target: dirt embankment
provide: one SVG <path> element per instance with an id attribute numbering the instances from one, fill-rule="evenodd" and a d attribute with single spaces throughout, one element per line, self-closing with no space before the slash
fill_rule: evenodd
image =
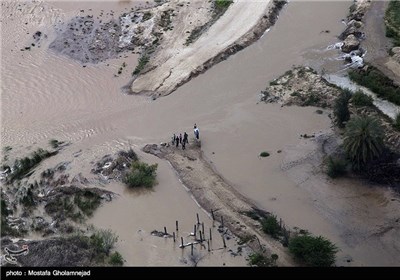
<path id="1" fill-rule="evenodd" d="M 256 236 L 259 242 L 254 242 L 248 245 L 257 251 L 265 247 L 268 253 L 277 254 L 279 257 L 277 264 L 281 266 L 290 266 L 295 264 L 288 252 L 279 242 L 269 237 L 262 233 L 259 223 L 245 214 L 260 211 L 255 207 L 244 197 L 240 194 L 219 175 L 212 167 L 203 156 L 203 154 L 196 142 L 188 146 L 186 150 L 182 150 L 171 146 L 159 146 L 155 144 L 146 145 L 143 149 L 144 152 L 152 154 L 169 162 L 176 171 L 181 181 L 191 192 L 200 205 L 209 213 L 213 212 L 215 219 L 219 221 L 223 220 L 226 227 L 239 237 Z"/>
<path id="2" fill-rule="evenodd" d="M 175 29 L 168 35 L 171 39 L 163 43 L 163 48 L 159 52 L 154 54 L 154 59 L 151 59 L 149 64 L 143 74 L 136 77 L 132 83 L 131 90 L 134 93 L 146 93 L 154 97 L 167 95 L 183 84 L 187 82 L 192 78 L 202 73 L 215 64 L 225 59 L 229 56 L 244 48 L 261 37 L 268 28 L 275 23 L 279 11 L 285 3 L 284 1 L 248 1 L 240 0 L 234 2 L 222 16 L 199 39 L 189 46 L 185 45 L 186 39 L 185 33 L 192 29 L 190 20 L 181 21 L 179 29 Z M 189 11 L 186 15 L 187 18 L 193 17 L 197 18 L 193 11 Z"/>

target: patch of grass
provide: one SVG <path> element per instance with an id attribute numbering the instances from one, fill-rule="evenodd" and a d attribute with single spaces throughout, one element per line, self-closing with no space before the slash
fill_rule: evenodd
<path id="1" fill-rule="evenodd" d="M 133 75 L 138 75 L 142 71 L 149 61 L 149 57 L 146 55 L 144 55 L 139 58 L 138 64 L 133 72 Z"/>
<path id="2" fill-rule="evenodd" d="M 239 236 L 240 241 L 239 239 L 238 244 L 239 245 L 243 245 L 255 239 L 255 236 L 249 234 L 245 234 L 247 235 Z"/>
<path id="3" fill-rule="evenodd" d="M 15 170 L 9 175 L 8 179 L 10 183 L 14 181 L 15 180 L 19 180 L 25 176 L 27 174 L 36 166 L 42 161 L 47 158 L 57 154 L 57 151 L 51 152 L 39 148 L 39 149 L 32 153 L 31 157 L 26 157 L 21 159 L 17 159 L 14 164 L 13 169 Z"/>
<path id="4" fill-rule="evenodd" d="M 271 215 L 271 216 L 264 218 L 261 222 L 262 230 L 267 234 L 273 237 L 274 238 L 278 238 L 281 233 L 281 227 L 275 215 Z"/>
<path id="5" fill-rule="evenodd" d="M 3 195 L 1 195 L 1 237 L 9 235 L 14 236 L 19 236 L 21 233 L 14 229 L 9 226 L 6 219 L 8 215 L 12 214 L 12 211 L 8 209 L 7 204 L 5 199 L 3 199 Z"/>
<path id="6" fill-rule="evenodd" d="M 321 236 L 316 237 L 308 235 L 299 235 L 290 239 L 289 246 L 289 251 L 299 260 L 307 265 L 311 266 L 324 267 L 332 266 L 335 262 L 336 254 L 338 250 L 336 246 L 331 242 L 327 239 Z"/>
<path id="7" fill-rule="evenodd" d="M 91 217 L 96 209 L 98 208 L 101 203 L 101 198 L 98 194 L 88 191 L 84 191 L 82 195 L 75 195 L 74 200 L 75 205 L 83 212 L 86 216 Z"/>
<path id="8" fill-rule="evenodd" d="M 303 106 L 316 106 L 321 99 L 319 95 L 313 92 L 311 92 L 307 97 L 307 98 L 303 104 Z"/>
<path id="9" fill-rule="evenodd" d="M 399 112 L 396 116 L 394 123 L 394 126 L 396 130 L 400 131 L 400 114 Z"/>
<path id="10" fill-rule="evenodd" d="M 386 31 L 386 36 L 393 39 L 393 42 L 395 46 L 400 46 L 400 3 L 399 1 L 395 1 L 391 0 L 386 11 L 385 17 Z"/>
<path id="11" fill-rule="evenodd" d="M 346 173 L 346 169 L 347 163 L 343 160 L 329 156 L 328 159 L 327 172 L 328 176 L 332 178 L 336 178 L 342 176 Z"/>
<path id="12" fill-rule="evenodd" d="M 108 255 L 110 251 L 114 246 L 114 244 L 118 241 L 118 237 L 112 230 L 108 229 L 106 230 L 102 229 L 94 232 L 90 237 L 90 244 L 94 247 L 96 251 L 100 253 L 104 253 Z"/>
<path id="13" fill-rule="evenodd" d="M 274 254 L 272 254 L 270 258 L 259 252 L 255 252 L 249 256 L 249 265 L 253 266 L 262 267 L 268 267 L 275 266 L 278 258 L 278 255 Z"/>
<path id="14" fill-rule="evenodd" d="M 254 211 L 246 211 L 242 213 L 254 220 L 260 220 L 260 216 Z"/>
<path id="15" fill-rule="evenodd" d="M 350 79 L 354 81 L 359 84 L 368 88 L 378 95 L 380 98 L 385 99 L 397 105 L 400 105 L 400 88 L 389 78 L 376 68 L 369 64 L 366 70 L 361 69 L 355 70 L 355 69 L 350 71 L 349 74 Z"/>
<path id="16" fill-rule="evenodd" d="M 264 152 L 261 152 L 259 156 L 262 157 L 266 157 L 270 156 L 270 153 L 266 151 L 262 151 Z"/>
<path id="17" fill-rule="evenodd" d="M 122 256 L 119 252 L 116 251 L 110 255 L 109 264 L 113 266 L 122 266 L 124 262 L 124 260 Z"/>
<path id="18" fill-rule="evenodd" d="M 231 0 L 215 0 L 215 5 L 219 8 L 227 8 L 234 2 Z"/>
<path id="19" fill-rule="evenodd" d="M 353 95 L 351 99 L 352 104 L 353 104 L 358 107 L 372 107 L 373 105 L 373 99 L 372 97 L 365 94 L 361 91 L 356 91 Z"/>
<path id="20" fill-rule="evenodd" d="M 124 179 L 125 184 L 132 188 L 143 187 L 149 188 L 154 186 L 156 182 L 156 171 L 158 166 L 157 164 L 149 165 L 147 163 L 137 162 L 133 162 L 132 167 L 131 165 L 131 170 L 126 176 Z"/>

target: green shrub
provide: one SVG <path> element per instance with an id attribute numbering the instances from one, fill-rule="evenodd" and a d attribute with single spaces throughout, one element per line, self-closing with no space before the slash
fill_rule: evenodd
<path id="1" fill-rule="evenodd" d="M 122 266 L 124 262 L 124 260 L 122 256 L 119 252 L 115 251 L 117 252 L 115 252 L 110 255 L 109 264 L 115 266 Z"/>
<path id="2" fill-rule="evenodd" d="M 399 112 L 396 116 L 394 123 L 394 127 L 399 131 L 400 131 L 400 114 Z"/>
<path id="3" fill-rule="evenodd" d="M 354 93 L 351 99 L 351 101 L 355 106 L 360 107 L 364 107 L 362 106 L 368 107 L 372 107 L 373 105 L 373 99 L 372 97 L 365 94 L 361 91 L 358 91 Z"/>
<path id="4" fill-rule="evenodd" d="M 342 128 L 345 126 L 345 122 L 347 122 L 350 118 L 350 113 L 348 108 L 348 104 L 351 97 L 351 92 L 348 90 L 343 90 L 341 94 L 339 96 L 335 101 L 333 111 L 335 118 L 335 123 L 336 123 L 338 127 Z"/>
<path id="5" fill-rule="evenodd" d="M 259 156 L 262 157 L 266 157 L 270 156 L 270 153 L 265 151 L 261 152 Z"/>
<path id="6" fill-rule="evenodd" d="M 215 3 L 218 8 L 227 8 L 234 2 L 231 0 L 215 0 Z"/>
<path id="7" fill-rule="evenodd" d="M 340 177 L 346 173 L 346 163 L 345 161 L 338 158 L 334 158 L 330 156 L 329 156 L 328 160 L 327 173 L 329 177 L 334 178 Z"/>
<path id="8" fill-rule="evenodd" d="M 264 218 L 261 222 L 262 230 L 266 233 L 270 235 L 274 238 L 278 238 L 279 235 L 281 231 L 281 228 L 278 221 L 276 216 L 275 215 L 271 215 L 271 216 Z"/>
<path id="9" fill-rule="evenodd" d="M 139 58 L 138 64 L 133 72 L 133 75 L 138 75 L 143 70 L 146 65 L 150 60 L 150 58 L 146 55 L 144 55 Z"/>
<path id="10" fill-rule="evenodd" d="M 100 195 L 97 194 L 89 191 L 85 191 L 81 194 L 76 194 L 74 198 L 74 202 L 77 206 L 85 215 L 89 217 L 93 215 L 94 212 L 98 207 L 101 203 L 101 199 Z"/>
<path id="11" fill-rule="evenodd" d="M 400 89 L 391 79 L 386 76 L 379 70 L 371 65 L 368 65 L 368 68 L 365 70 L 350 70 L 349 75 L 350 79 L 363 86 L 367 87 L 375 93 L 381 98 L 385 99 L 397 105 L 400 105 Z"/>
<path id="12" fill-rule="evenodd" d="M 105 230 L 101 229 L 103 230 L 98 230 L 94 233 L 92 235 L 90 238 L 90 244 L 96 248 L 94 249 L 100 253 L 104 253 L 108 255 L 110 251 L 114 246 L 114 245 L 118 240 L 118 236 L 109 229 Z"/>
<path id="13" fill-rule="evenodd" d="M 64 142 L 56 140 L 57 139 L 51 139 L 49 142 L 50 146 L 54 149 L 58 148 L 60 145 L 64 143 Z"/>
<path id="14" fill-rule="evenodd" d="M 336 246 L 328 240 L 321 236 L 315 237 L 308 235 L 299 235 L 292 238 L 289 243 L 289 251 L 297 258 L 302 262 L 310 266 L 324 267 L 331 266 L 335 263 L 336 254 L 338 250 Z"/>
<path id="15" fill-rule="evenodd" d="M 156 182 L 156 171 L 158 166 L 157 164 L 149 165 L 146 163 L 138 162 L 134 162 L 132 165 L 130 173 L 127 174 L 124 180 L 124 181 L 128 186 L 132 188 L 141 187 L 146 187 L 148 188 L 154 186 Z"/>
<path id="16" fill-rule="evenodd" d="M 272 254 L 270 258 L 259 252 L 255 252 L 249 256 L 249 265 L 260 267 L 266 267 L 275 266 L 278 258 L 278 255 L 274 254 Z"/>

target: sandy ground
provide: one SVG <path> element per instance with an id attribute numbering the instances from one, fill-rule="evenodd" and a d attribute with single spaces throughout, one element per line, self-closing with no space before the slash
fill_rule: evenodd
<path id="1" fill-rule="evenodd" d="M 131 89 L 134 93 L 149 92 L 152 94 L 156 92 L 160 95 L 167 95 L 173 91 L 179 85 L 185 82 L 195 73 L 202 72 L 205 64 L 224 51 L 239 40 L 244 41 L 251 39 L 253 30 L 259 23 L 263 16 L 267 14 L 270 1 L 256 1 L 238 0 L 233 3 L 219 20 L 204 34 L 194 43 L 186 47 L 183 45 L 184 41 L 174 38 L 187 38 L 184 34 L 191 26 L 190 16 L 196 17 L 197 15 L 186 14 L 186 18 L 182 20 L 182 23 L 174 34 L 170 38 L 169 43 L 163 45 L 162 54 L 153 63 L 157 68 L 140 76 L 134 80 Z"/>

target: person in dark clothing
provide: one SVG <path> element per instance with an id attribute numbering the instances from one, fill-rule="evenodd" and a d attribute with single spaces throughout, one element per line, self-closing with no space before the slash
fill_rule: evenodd
<path id="1" fill-rule="evenodd" d="M 180 146 L 179 145 L 179 138 L 177 136 L 175 140 L 176 142 L 176 147 Z"/>
<path id="2" fill-rule="evenodd" d="M 172 145 L 175 145 L 176 137 L 175 133 L 174 135 L 173 133 L 172 141 Z"/>
<path id="3" fill-rule="evenodd" d="M 183 139 L 182 144 L 182 149 L 185 150 L 186 143 Z"/>
<path id="4" fill-rule="evenodd" d="M 185 132 L 184 131 L 183 142 L 188 144 L 189 143 L 188 138 L 188 134 Z"/>
<path id="5" fill-rule="evenodd" d="M 194 134 L 197 140 L 199 140 L 199 129 L 196 127 L 194 130 Z"/>
<path id="6" fill-rule="evenodd" d="M 179 141 L 181 145 L 182 143 L 182 134 L 180 132 Z"/>

